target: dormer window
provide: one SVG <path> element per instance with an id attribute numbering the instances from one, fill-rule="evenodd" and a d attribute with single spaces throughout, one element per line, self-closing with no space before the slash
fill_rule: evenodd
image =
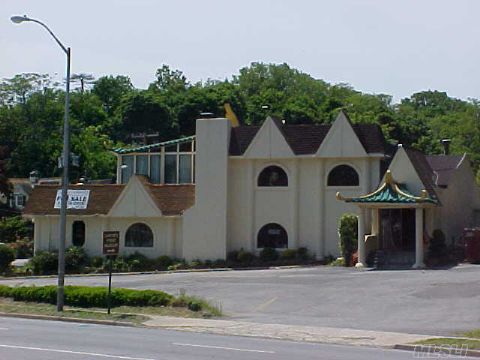
<path id="1" fill-rule="evenodd" d="M 264 168 L 260 174 L 258 178 L 258 183 L 257 183 L 259 187 L 288 187 L 288 177 L 285 171 L 281 167 L 277 166 L 269 166 Z"/>
<path id="2" fill-rule="evenodd" d="M 339 165 L 333 168 L 330 172 L 328 176 L 327 182 L 327 186 L 359 186 L 359 176 L 356 170 L 352 167 L 348 165 L 342 164 L 344 165 Z"/>

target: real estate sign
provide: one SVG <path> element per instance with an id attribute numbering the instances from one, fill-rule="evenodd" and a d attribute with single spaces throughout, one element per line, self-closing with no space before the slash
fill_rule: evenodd
<path id="1" fill-rule="evenodd" d="M 69 189 L 67 193 L 67 209 L 86 209 L 88 205 L 90 190 L 71 190 Z M 58 190 L 56 196 L 54 207 L 56 209 L 60 209 L 61 207 L 62 190 Z"/>
<path id="2" fill-rule="evenodd" d="M 103 234 L 103 253 L 104 255 L 111 256 L 118 255 L 119 251 L 120 239 L 119 231 L 104 231 Z"/>

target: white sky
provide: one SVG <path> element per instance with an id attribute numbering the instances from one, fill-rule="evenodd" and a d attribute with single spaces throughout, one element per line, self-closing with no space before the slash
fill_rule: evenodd
<path id="1" fill-rule="evenodd" d="M 480 72 L 478 68 L 480 57 L 480 1 L 472 0 L 222 0 L 0 0 L 0 78 L 9 77 L 21 72 L 55 73 L 64 74 L 65 62 L 60 49 L 40 26 L 32 23 L 14 24 L 8 19 L 13 15 L 27 15 L 45 22 L 67 46 L 72 46 L 72 73 L 92 73 L 97 77 L 108 74 L 129 75 L 136 87 L 144 88 L 154 80 L 155 70 L 164 63 L 184 72 L 190 81 L 225 78 L 237 73 L 240 68 L 254 61 L 279 63 L 286 62 L 291 66 L 318 78 L 334 83 L 345 82 L 364 92 L 392 94 L 397 101 L 415 92 L 429 89 L 445 91 L 451 96 L 462 98 L 480 98 Z"/>

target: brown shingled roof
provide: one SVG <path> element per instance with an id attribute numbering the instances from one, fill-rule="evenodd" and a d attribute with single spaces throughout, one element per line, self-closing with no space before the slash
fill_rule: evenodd
<path id="1" fill-rule="evenodd" d="M 277 121 L 276 124 L 279 128 L 290 146 L 296 155 L 300 155 L 315 154 L 326 136 L 332 125 L 322 124 L 283 125 Z M 374 124 L 354 124 L 353 128 L 363 146 L 367 153 L 384 153 L 385 149 L 385 140 L 380 127 Z M 241 126 L 231 129 L 231 137 L 229 151 L 230 155 L 235 156 L 239 156 L 244 153 L 260 128 L 260 126 Z"/>
<path id="2" fill-rule="evenodd" d="M 421 152 L 417 150 L 413 149 L 405 149 L 407 154 L 426 190 L 433 199 L 439 199 L 435 191 L 434 173 L 427 160 L 425 155 Z"/>
<path id="3" fill-rule="evenodd" d="M 183 211 L 194 205 L 195 185 L 155 185 L 142 181 L 143 184 L 162 213 L 167 216 L 176 215 L 181 215 Z M 72 185 L 68 188 L 73 189 L 90 190 L 90 194 L 87 209 L 82 210 L 76 209 L 68 209 L 67 214 L 84 215 L 106 215 L 115 203 L 126 186 L 113 184 L 97 185 Z M 61 187 L 49 185 L 40 185 L 35 187 L 23 211 L 24 215 L 59 215 L 59 209 L 54 209 L 54 205 L 57 192 Z"/>
<path id="4" fill-rule="evenodd" d="M 89 215 L 107 214 L 121 193 L 125 186 L 123 185 L 80 185 L 78 186 L 72 185 L 68 188 L 78 190 L 90 190 L 89 200 L 87 209 L 71 209 L 67 210 L 67 214 Z M 29 215 L 59 215 L 60 210 L 54 208 L 57 191 L 61 189 L 59 186 L 51 185 L 37 185 L 33 190 L 22 213 Z"/>
<path id="5" fill-rule="evenodd" d="M 187 209 L 193 206 L 195 202 L 195 185 L 159 185 L 149 184 L 147 187 L 152 197 L 164 216 L 181 215 Z"/>
<path id="6" fill-rule="evenodd" d="M 430 155 L 425 157 L 431 168 L 436 174 L 436 185 L 439 186 L 444 187 L 448 186 L 451 176 L 456 170 L 464 158 L 464 155 Z"/>

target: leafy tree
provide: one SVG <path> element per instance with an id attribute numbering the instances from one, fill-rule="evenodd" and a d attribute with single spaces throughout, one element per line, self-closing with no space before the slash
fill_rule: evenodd
<path id="1" fill-rule="evenodd" d="M 100 100 L 103 104 L 105 110 L 109 116 L 113 115 L 117 108 L 120 104 L 122 97 L 130 93 L 134 89 L 129 77 L 120 75 L 118 76 L 105 76 L 100 78 L 96 81 L 92 91 Z"/>
<path id="2" fill-rule="evenodd" d="M 94 83 L 94 81 L 95 77 L 90 74 L 80 73 L 78 74 L 72 74 L 70 78 L 71 82 L 74 84 L 79 84 L 80 86 L 80 92 L 83 94 L 85 91 L 85 86 Z"/>
<path id="3" fill-rule="evenodd" d="M 120 131 L 126 138 L 129 134 L 142 132 L 149 133 L 159 132 L 162 140 L 166 140 L 176 136 L 177 132 L 173 125 L 170 110 L 164 102 L 161 97 L 149 91 L 140 91 L 129 94 L 125 97 L 120 105 L 119 110 L 120 117 L 122 121 Z"/>

